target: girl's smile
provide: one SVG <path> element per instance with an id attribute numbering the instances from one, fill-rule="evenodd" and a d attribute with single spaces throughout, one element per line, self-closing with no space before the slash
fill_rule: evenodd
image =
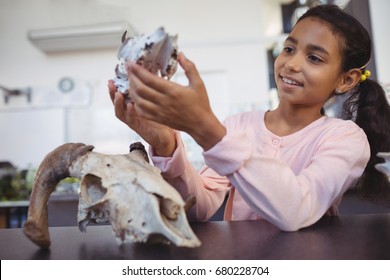
<path id="1" fill-rule="evenodd" d="M 294 86 L 303 87 L 303 83 L 301 83 L 295 79 L 291 77 L 287 76 L 280 76 L 280 77 L 284 83 L 286 83 L 288 85 Z"/>

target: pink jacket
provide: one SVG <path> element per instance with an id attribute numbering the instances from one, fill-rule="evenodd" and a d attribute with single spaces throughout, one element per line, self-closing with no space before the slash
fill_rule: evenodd
<path id="1" fill-rule="evenodd" d="M 324 116 L 297 132 L 281 138 L 268 130 L 264 122 L 265 111 L 256 111 L 230 116 L 225 122 L 227 133 L 221 141 L 203 154 L 206 166 L 198 173 L 187 160 L 184 148 L 178 133 L 177 138 L 178 147 L 171 158 L 156 157 L 150 152 L 154 164 L 162 170 L 163 177 L 185 197 L 192 192 L 197 198 L 197 203 L 191 213 L 192 218 L 199 220 L 206 220 L 211 217 L 224 201 L 225 195 L 230 192 L 225 212 L 225 220 L 265 219 L 277 226 L 282 230 L 293 231 L 311 225 L 320 219 L 325 214 L 338 215 L 338 206 L 345 191 L 361 176 L 370 157 L 369 143 L 364 132 L 353 122 Z"/>

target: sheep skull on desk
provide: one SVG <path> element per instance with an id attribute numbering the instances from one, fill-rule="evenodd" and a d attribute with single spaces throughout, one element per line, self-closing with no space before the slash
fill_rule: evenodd
<path id="1" fill-rule="evenodd" d="M 42 248 L 50 247 L 50 240 L 48 228 L 48 222 L 47 203 L 50 195 L 60 180 L 68 177 L 81 178 L 78 220 L 80 230 L 84 232 L 90 221 L 98 222 L 110 222 L 115 235 L 120 242 L 145 242 L 154 238 L 168 239 L 178 246 L 195 247 L 200 246 L 200 242 L 193 232 L 188 223 L 185 211 L 195 203 L 193 197 L 185 202 L 177 191 L 162 178 L 159 169 L 149 164 L 147 154 L 143 145 L 138 142 L 131 145 L 129 154 L 120 155 L 107 155 L 93 152 L 93 146 L 76 143 L 68 143 L 57 148 L 46 156 L 38 169 L 31 196 L 28 217 L 23 229 L 24 233 L 35 243 Z"/>

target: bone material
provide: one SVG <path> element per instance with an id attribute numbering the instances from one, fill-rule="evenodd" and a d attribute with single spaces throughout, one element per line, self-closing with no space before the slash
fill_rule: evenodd
<path id="1" fill-rule="evenodd" d="M 127 62 L 131 61 L 141 65 L 152 73 L 168 79 L 170 79 L 177 69 L 177 55 L 178 51 L 177 42 L 177 36 L 171 36 L 165 32 L 164 28 L 160 27 L 151 34 L 149 35 L 143 34 L 143 35 L 125 39 L 126 32 L 122 38 L 122 45 L 118 51 L 118 55 L 119 63 L 115 70 L 116 76 L 113 80 L 119 91 L 124 94 L 128 93 L 129 84 L 126 67 Z"/>
<path id="2" fill-rule="evenodd" d="M 390 183 L 390 152 L 381 152 L 376 154 L 378 155 L 376 156 L 383 158 L 385 161 L 382 163 L 376 164 L 375 167 L 376 169 L 386 175 Z"/>
<path id="3" fill-rule="evenodd" d="M 90 222 L 100 223 L 105 222 L 110 222 L 115 236 L 120 243 L 127 242 L 144 242 L 158 240 L 170 241 L 178 246 L 197 247 L 202 244 L 191 229 L 186 216 L 185 209 L 194 202 L 194 198 L 189 198 L 187 205 L 177 191 L 162 178 L 159 169 L 149 164 L 145 159 L 147 155 L 143 145 L 137 142 L 130 146 L 131 153 L 120 155 L 106 155 L 91 151 L 94 147 L 81 144 L 70 143 L 59 147 L 47 156 L 39 167 L 33 188 L 27 220 L 24 226 L 24 233 L 35 243 L 39 246 L 45 248 L 50 247 L 50 240 L 47 221 L 47 202 L 51 193 L 59 181 L 67 176 L 81 179 L 78 219 L 80 229 L 83 233 Z"/>

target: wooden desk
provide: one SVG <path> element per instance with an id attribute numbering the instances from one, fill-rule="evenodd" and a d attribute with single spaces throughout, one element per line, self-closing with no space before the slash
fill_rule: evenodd
<path id="1" fill-rule="evenodd" d="M 207 222 L 190 224 L 194 231 L 203 243 L 201 247 L 193 249 L 176 247 L 172 245 L 152 244 L 126 244 L 118 246 L 109 225 L 97 226 L 88 226 L 86 235 L 80 232 L 77 227 L 50 227 L 52 244 L 49 250 L 42 250 L 25 237 L 20 229 L 0 229 L 0 259 L 4 260 L 15 259 L 118 259 L 239 259 L 321 259 L 329 260 L 336 259 L 390 259 L 390 214 L 369 214 L 334 217 L 325 217 L 311 227 L 295 232 L 282 232 L 266 221 Z"/>

